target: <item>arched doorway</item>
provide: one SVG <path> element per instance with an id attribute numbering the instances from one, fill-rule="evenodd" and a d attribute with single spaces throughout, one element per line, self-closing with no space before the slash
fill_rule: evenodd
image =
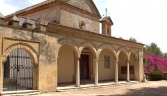
<path id="1" fill-rule="evenodd" d="M 34 71 L 34 67 L 32 63 L 31 59 L 29 55 L 25 50 L 18 48 L 14 50 L 8 55 L 8 56 L 6 61 L 3 66 L 3 91 L 9 91 L 26 90 L 32 90 L 34 85 L 33 84 Z"/>
<path id="2" fill-rule="evenodd" d="M 81 52 L 80 61 L 80 79 L 81 83 L 93 83 L 94 79 L 94 73 L 95 75 L 94 69 L 94 65 L 95 61 L 94 63 L 95 55 L 95 51 L 94 53 L 93 48 L 88 47 L 84 47 Z"/>
<path id="3" fill-rule="evenodd" d="M 99 70 L 98 74 L 99 82 L 102 81 L 110 81 L 110 82 L 114 80 L 115 80 L 115 61 L 116 57 L 113 51 L 108 49 L 104 49 L 100 52 L 99 59 L 99 63 L 98 70 Z"/>
<path id="4" fill-rule="evenodd" d="M 126 81 L 127 79 L 127 65 L 128 57 L 126 53 L 127 52 L 121 51 L 119 55 L 118 68 L 118 80 L 122 81 Z"/>

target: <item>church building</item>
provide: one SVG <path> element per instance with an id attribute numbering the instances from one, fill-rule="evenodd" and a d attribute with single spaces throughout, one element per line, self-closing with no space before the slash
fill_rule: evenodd
<path id="1" fill-rule="evenodd" d="M 84 84 L 89 83 L 99 87 L 101 82 L 112 82 L 116 84 L 123 81 L 128 82 L 135 81 L 142 82 L 144 73 L 143 72 L 143 48 L 144 44 L 130 41 L 119 38 L 114 37 L 112 34 L 112 27 L 114 24 L 112 20 L 109 16 L 101 17 L 101 16 L 96 6 L 92 0 L 47 0 L 40 3 L 18 11 L 10 15 L 4 16 L 0 13 L 0 94 L 10 91 L 29 90 L 36 90 L 42 93 L 45 92 L 55 92 L 58 88 L 64 84 L 67 85 L 73 84 L 75 88 L 80 88 Z"/>

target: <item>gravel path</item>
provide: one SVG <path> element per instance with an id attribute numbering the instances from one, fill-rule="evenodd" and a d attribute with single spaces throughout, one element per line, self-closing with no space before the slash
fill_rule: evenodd
<path id="1" fill-rule="evenodd" d="M 96 95 L 101 96 L 167 96 L 167 81 L 165 80 L 161 80 L 163 81 L 147 81 L 146 83 L 130 84 L 115 85 L 107 86 L 99 88 L 91 88 L 80 90 L 72 90 L 65 92 L 59 92 L 49 93 L 37 95 L 38 96 L 98 96 Z"/>

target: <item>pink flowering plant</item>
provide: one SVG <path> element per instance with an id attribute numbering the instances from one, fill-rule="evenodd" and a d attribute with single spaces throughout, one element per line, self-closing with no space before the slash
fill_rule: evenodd
<path id="1" fill-rule="evenodd" d="M 148 65 L 144 67 L 144 71 L 145 73 L 149 73 L 155 71 L 159 71 L 165 73 L 167 73 L 167 60 L 165 58 L 159 57 L 153 54 L 144 54 L 144 60 L 145 62 L 143 63 L 148 63 Z"/>

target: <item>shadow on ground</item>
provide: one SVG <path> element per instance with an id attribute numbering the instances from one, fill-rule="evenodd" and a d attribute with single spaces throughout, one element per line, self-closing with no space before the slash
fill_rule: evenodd
<path id="1" fill-rule="evenodd" d="M 117 95 L 113 95 L 116 96 L 167 96 L 167 87 L 160 87 L 154 88 L 144 87 L 146 88 L 138 89 L 128 89 L 130 90 L 126 93 L 122 95 L 118 95 L 120 94 Z"/>

